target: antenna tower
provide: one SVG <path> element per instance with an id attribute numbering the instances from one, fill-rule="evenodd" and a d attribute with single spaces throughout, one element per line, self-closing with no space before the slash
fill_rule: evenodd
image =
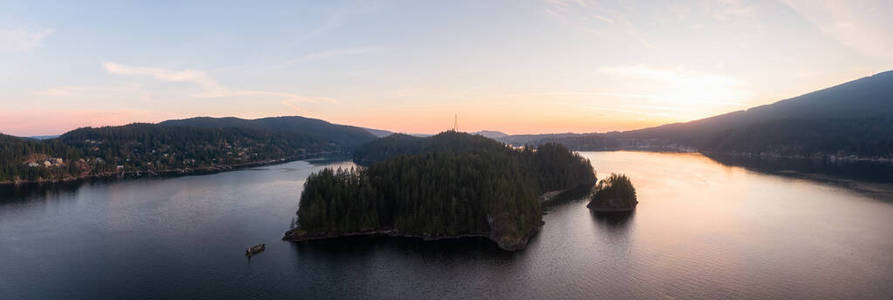
<path id="1" fill-rule="evenodd" d="M 454 122 L 452 130 L 454 132 L 458 132 L 458 119 L 457 114 L 454 114 Z"/>

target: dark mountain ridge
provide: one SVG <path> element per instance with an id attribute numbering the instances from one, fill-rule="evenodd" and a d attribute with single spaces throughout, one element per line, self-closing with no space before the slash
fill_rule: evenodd
<path id="1" fill-rule="evenodd" d="M 769 104 L 689 122 L 669 124 L 650 128 L 623 132 L 630 136 L 652 137 L 671 135 L 694 136 L 715 134 L 726 130 L 779 120 L 806 120 L 829 119 L 845 120 L 850 119 L 880 119 L 893 117 L 893 70 L 881 73 L 791 98 L 782 100 Z"/>
<path id="2" fill-rule="evenodd" d="M 774 103 L 694 121 L 670 124 L 637 130 L 608 133 L 543 135 L 535 138 L 526 137 L 523 143 L 538 144 L 548 142 L 558 142 L 576 150 L 618 150 L 622 149 L 645 150 L 692 151 L 771 156 L 864 159 L 890 159 L 893 155 L 893 71 L 888 71 Z M 520 138 L 509 136 L 499 140 L 512 143 Z"/>
<path id="3" fill-rule="evenodd" d="M 246 128 L 299 135 L 347 146 L 355 146 L 372 140 L 376 137 L 364 128 L 334 124 L 318 119 L 307 118 L 298 116 L 289 116 L 285 117 L 272 117 L 256 119 L 243 119 L 232 117 L 217 118 L 207 117 L 200 117 L 185 119 L 163 121 L 157 125 L 175 127 L 222 128 Z"/>

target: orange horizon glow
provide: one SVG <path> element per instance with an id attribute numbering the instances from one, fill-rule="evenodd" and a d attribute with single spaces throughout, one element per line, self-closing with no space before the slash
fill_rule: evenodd
<path id="1" fill-rule="evenodd" d="M 182 113 L 169 113 L 147 110 L 36 109 L 0 112 L 0 133 L 24 137 L 31 136 L 58 135 L 82 127 L 120 126 L 135 123 L 158 123 L 166 120 L 199 117 L 234 117 L 246 119 L 285 116 L 297 116 L 320 119 L 330 123 L 412 134 L 435 134 L 452 129 L 454 115 L 458 115 L 459 131 L 474 132 L 485 130 L 497 131 L 509 134 L 592 133 L 635 130 L 674 123 L 691 121 L 749 108 L 717 106 L 703 112 L 698 110 L 678 111 L 670 113 L 624 110 L 621 105 L 606 107 L 579 105 L 554 97 L 548 98 L 556 101 L 551 104 L 542 104 L 543 98 L 513 95 L 508 97 L 492 98 L 487 101 L 467 101 L 446 105 L 379 107 L 338 112 L 330 116 L 325 116 L 320 113 L 293 113 L 286 111 L 271 114 L 255 113 L 230 114 L 222 113 L 194 114 Z M 766 101 L 767 105 L 776 101 Z"/>
<path id="2" fill-rule="evenodd" d="M 41 9 L 29 2 L 0 4 L 0 11 L 8 12 L 10 21 L 0 25 L 0 132 L 18 136 L 57 135 L 84 126 L 111 126 L 204 116 L 254 118 L 297 115 L 342 124 L 399 132 L 433 134 L 451 128 L 454 114 L 458 114 L 460 131 L 494 130 L 512 134 L 624 131 L 699 119 L 771 103 L 893 69 L 893 21 L 880 11 L 893 11 L 893 2 L 871 0 L 854 5 L 847 1 L 680 1 L 651 3 L 601 2 L 586 0 L 551 0 L 502 3 L 461 1 L 287 2 L 258 6 L 218 3 L 211 14 L 169 14 L 170 9 L 208 11 L 202 4 L 185 2 L 165 7 L 143 3 L 116 3 L 90 9 L 79 3 L 60 3 L 52 10 Z M 144 22 L 146 15 L 164 16 L 164 22 Z"/>

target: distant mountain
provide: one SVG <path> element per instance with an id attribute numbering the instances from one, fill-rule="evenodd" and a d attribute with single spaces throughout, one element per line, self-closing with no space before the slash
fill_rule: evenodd
<path id="1" fill-rule="evenodd" d="M 295 116 L 273 117 L 249 120 L 231 117 L 220 118 L 200 117 L 178 120 L 167 120 L 158 124 L 162 126 L 207 128 L 246 128 L 304 136 L 320 140 L 332 142 L 339 145 L 350 146 L 358 145 L 372 140 L 376 137 L 366 129 L 358 127 L 333 124 L 322 120 Z"/>
<path id="2" fill-rule="evenodd" d="M 493 139 L 497 139 L 508 136 L 509 135 L 499 131 L 497 131 L 481 130 L 483 131 L 479 131 L 471 133 L 471 134 L 476 135 L 480 135 L 489 138 Z"/>
<path id="3" fill-rule="evenodd" d="M 368 128 L 362 128 L 364 129 L 371 133 L 375 136 L 379 138 L 386 137 L 395 134 L 403 134 L 418 137 L 427 137 L 432 136 L 432 134 L 418 133 L 401 133 L 384 130 Z"/>
<path id="4" fill-rule="evenodd" d="M 537 144 L 541 144 L 549 142 L 558 142 L 562 139 L 576 137 L 593 135 L 595 134 L 577 133 L 555 133 L 553 134 L 529 134 L 507 135 L 502 137 L 494 138 L 497 140 L 505 143 L 514 145 Z"/>
<path id="5" fill-rule="evenodd" d="M 383 137 L 385 137 L 394 134 L 393 132 L 385 130 L 374 129 L 370 128 L 363 128 L 375 136 L 380 138 Z"/>
<path id="6" fill-rule="evenodd" d="M 893 70 L 774 103 L 694 121 L 624 132 L 597 134 L 565 135 L 546 135 L 526 140 L 531 143 L 558 142 L 578 150 L 633 149 L 660 150 L 694 150 L 705 152 L 802 157 L 893 158 Z M 514 136 L 501 138 L 511 142 Z"/>
<path id="7" fill-rule="evenodd" d="M 893 118 L 893 70 L 796 97 L 757 107 L 684 123 L 678 123 L 627 132 L 629 136 L 644 137 L 671 137 L 683 140 L 696 140 L 715 137 L 719 134 L 736 133 L 767 128 L 749 128 L 756 125 L 766 125 L 779 122 L 789 125 L 803 122 L 832 121 L 841 124 L 853 121 L 880 120 Z"/>
<path id="8" fill-rule="evenodd" d="M 59 135 L 43 135 L 41 136 L 31 136 L 27 138 L 29 138 L 39 140 L 44 140 L 51 139 L 59 137 Z"/>

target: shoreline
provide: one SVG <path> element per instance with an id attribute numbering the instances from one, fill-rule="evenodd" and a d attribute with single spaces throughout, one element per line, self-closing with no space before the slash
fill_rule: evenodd
<path id="1" fill-rule="evenodd" d="M 489 234 L 485 233 L 474 233 L 454 235 L 426 235 L 403 233 L 394 229 L 387 229 L 371 230 L 348 232 L 326 232 L 312 233 L 296 228 L 286 232 L 282 240 L 296 242 L 300 242 L 316 240 L 336 239 L 346 237 L 377 236 L 381 236 L 407 238 L 414 238 L 421 239 L 425 241 L 430 241 L 469 238 L 489 238 Z"/>
<path id="2" fill-rule="evenodd" d="M 492 232 L 484 233 L 470 233 L 454 235 L 438 235 L 416 234 L 404 233 L 394 229 L 386 229 L 368 230 L 349 232 L 309 232 L 299 228 L 294 228 L 287 231 L 282 238 L 283 241 L 296 242 L 304 242 L 318 240 L 325 240 L 352 237 L 377 236 L 381 236 L 393 238 L 405 238 L 420 239 L 423 241 L 432 241 L 458 239 L 479 238 L 487 239 L 495 243 L 500 249 L 513 252 L 525 249 L 530 239 L 538 233 L 542 229 L 544 222 L 540 221 L 540 224 L 531 229 L 532 230 L 519 240 L 508 243 L 502 243 L 498 237 L 493 236 Z"/>
<path id="3" fill-rule="evenodd" d="M 587 207 L 591 212 L 598 213 L 620 213 L 631 212 L 635 210 L 635 207 L 629 208 L 612 208 L 608 207 L 594 206 L 590 207 L 588 204 Z"/>
<path id="4" fill-rule="evenodd" d="M 869 156 L 847 155 L 823 154 L 802 155 L 800 154 L 794 155 L 763 152 L 758 153 L 744 152 L 725 152 L 690 150 L 651 148 L 653 149 L 635 148 L 626 148 L 621 147 L 617 148 L 581 149 L 572 149 L 572 151 L 579 152 L 616 152 L 620 151 L 637 152 L 664 153 L 695 153 L 710 157 L 711 155 L 766 160 L 797 160 L 820 161 L 834 163 L 854 163 L 863 162 L 883 164 L 893 164 L 893 157 Z"/>
<path id="5" fill-rule="evenodd" d="M 710 155 L 719 156 L 735 157 L 752 159 L 771 160 L 798 160 L 821 161 L 833 163 L 847 163 L 866 162 L 884 164 L 893 164 L 893 157 L 870 157 L 854 155 L 841 155 L 841 156 L 830 154 L 798 155 L 788 155 L 772 153 L 728 152 L 698 151 L 705 156 L 710 157 Z"/>
<path id="6" fill-rule="evenodd" d="M 350 232 L 309 232 L 298 227 L 290 229 L 283 234 L 282 241 L 303 242 L 317 240 L 336 239 L 340 238 L 364 236 L 379 236 L 403 238 L 414 238 L 426 241 L 472 238 L 484 238 L 496 243 L 500 249 L 511 252 L 518 251 L 525 249 L 531 238 L 540 232 L 546 223 L 540 219 L 539 223 L 535 226 L 521 238 L 516 240 L 505 241 L 498 236 L 494 236 L 494 232 L 470 233 L 454 235 L 438 235 L 414 234 L 404 233 L 392 228 L 378 229 L 372 229 Z M 546 207 L 557 204 L 562 201 L 556 201 L 567 197 L 582 196 L 581 191 L 587 194 L 594 184 L 585 184 L 571 188 L 559 190 L 548 191 L 540 195 L 537 200 L 543 206 L 544 214 Z"/>
<path id="7" fill-rule="evenodd" d="M 336 154 L 340 152 L 324 152 L 307 155 L 268 160 L 258 161 L 227 165 L 219 165 L 196 168 L 169 169 L 161 170 L 146 170 L 115 172 L 105 172 L 94 174 L 75 176 L 71 176 L 55 179 L 0 181 L 0 186 L 41 185 L 49 185 L 73 183 L 91 180 L 108 179 L 121 179 L 151 177 L 172 177 L 198 175 L 205 175 L 262 166 L 272 165 L 297 161 L 323 158 L 328 154 Z"/>

